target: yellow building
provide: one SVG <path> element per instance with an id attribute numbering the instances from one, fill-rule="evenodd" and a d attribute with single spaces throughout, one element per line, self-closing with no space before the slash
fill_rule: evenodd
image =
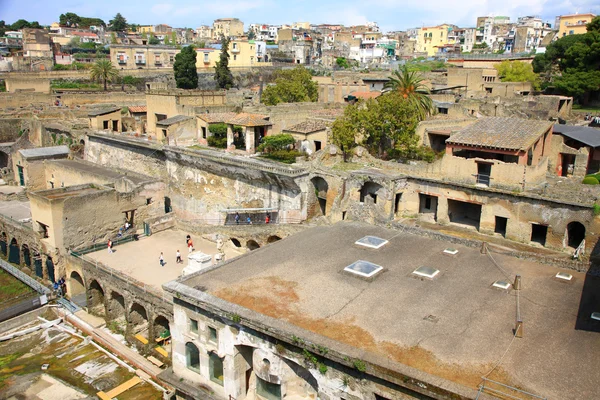
<path id="1" fill-rule="evenodd" d="M 172 69 L 175 60 L 175 56 L 180 52 L 180 49 L 170 46 L 153 45 L 151 46 L 125 45 L 110 45 L 110 58 L 113 65 L 118 69 L 158 69 L 163 68 L 168 69 Z"/>
<path id="2" fill-rule="evenodd" d="M 310 23 L 308 22 L 294 22 L 292 26 L 292 29 L 299 29 L 310 30 Z"/>
<path id="3" fill-rule="evenodd" d="M 438 47 L 448 44 L 448 34 L 450 25 L 446 24 L 432 27 L 424 27 L 419 29 L 418 32 L 416 51 L 421 52 L 426 52 L 428 56 L 434 56 Z"/>
<path id="4" fill-rule="evenodd" d="M 583 14 L 575 14 L 559 16 L 557 19 L 559 20 L 558 33 L 558 38 L 560 38 L 569 35 L 578 34 L 582 34 L 587 32 L 586 26 L 595 16 L 595 14 L 589 13 Z"/>
<path id="5" fill-rule="evenodd" d="M 228 51 L 230 57 L 228 66 L 231 68 L 235 68 L 255 66 L 268 66 L 273 64 L 266 62 L 259 62 L 256 56 L 256 46 L 254 41 L 231 40 Z M 197 54 L 196 65 L 198 70 L 214 68 L 220 56 L 221 50 L 213 48 L 205 48 L 203 49 L 196 49 Z"/>
<path id="6" fill-rule="evenodd" d="M 146 34 L 150 33 L 154 33 L 154 26 L 152 25 L 148 25 L 146 26 L 140 26 L 139 28 L 139 32 L 142 33 L 146 33 Z"/>
<path id="7" fill-rule="evenodd" d="M 213 27 L 212 31 L 213 39 L 220 39 L 222 36 L 227 37 L 235 37 L 244 35 L 244 25 L 242 21 L 237 18 L 222 18 L 220 19 L 214 20 Z"/>

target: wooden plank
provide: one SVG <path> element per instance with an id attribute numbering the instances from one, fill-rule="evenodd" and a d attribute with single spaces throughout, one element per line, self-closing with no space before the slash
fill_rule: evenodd
<path id="1" fill-rule="evenodd" d="M 163 366 L 164 364 L 164 363 L 152 356 L 148 356 L 147 359 L 155 365 L 159 367 L 159 368 Z"/>
<path id="2" fill-rule="evenodd" d="M 122 384 L 106 393 L 109 399 L 116 397 L 126 391 L 133 387 L 139 383 L 142 382 L 140 378 L 136 376 Z"/>
<path id="3" fill-rule="evenodd" d="M 148 340 L 140 334 L 138 334 L 134 336 L 134 337 L 144 344 L 148 344 Z"/>
<path id="4" fill-rule="evenodd" d="M 157 352 L 165 357 L 168 357 L 168 352 L 161 347 L 157 346 L 156 348 L 155 346 L 155 349 Z"/>
<path id="5" fill-rule="evenodd" d="M 101 391 L 96 394 L 101 400 L 112 400 L 112 398 L 107 395 L 107 394 L 102 391 Z"/>
<path id="6" fill-rule="evenodd" d="M 164 337 L 159 337 L 155 339 L 156 343 L 160 343 L 164 341 L 168 341 L 169 340 L 171 336 L 170 336 L 163 338 Z"/>

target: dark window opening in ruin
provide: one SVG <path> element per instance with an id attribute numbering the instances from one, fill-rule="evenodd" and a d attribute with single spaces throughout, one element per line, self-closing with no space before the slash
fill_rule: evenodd
<path id="1" fill-rule="evenodd" d="M 322 215 L 326 215 L 327 201 L 328 183 L 323 178 L 319 177 L 315 177 L 311 179 L 320 208 Z"/>
<path id="2" fill-rule="evenodd" d="M 112 130 L 116 132 L 118 131 L 118 121 L 112 121 Z"/>
<path id="3" fill-rule="evenodd" d="M 477 170 L 476 183 L 480 185 L 488 186 L 489 188 L 490 184 L 492 164 L 486 163 L 477 163 Z"/>
<path id="4" fill-rule="evenodd" d="M 267 243 L 273 243 L 277 241 L 281 240 L 281 237 L 275 235 L 273 236 L 269 236 L 267 240 Z"/>
<path id="5" fill-rule="evenodd" d="M 206 127 L 202 127 L 202 138 L 205 139 L 207 138 L 207 131 Z"/>
<path id="6" fill-rule="evenodd" d="M 444 151 L 446 147 L 446 142 L 445 144 L 446 138 L 447 140 L 449 136 L 445 135 L 430 133 L 428 133 L 430 147 L 436 152 Z"/>
<path id="7" fill-rule="evenodd" d="M 109 306 L 108 311 L 110 317 L 114 319 L 120 320 L 124 320 L 125 312 L 125 301 L 124 296 L 112 290 L 111 294 L 111 298 L 109 302 Z"/>
<path id="8" fill-rule="evenodd" d="M 248 240 L 246 244 L 246 247 L 250 250 L 252 251 L 257 249 L 261 247 L 260 246 L 255 240 Z"/>
<path id="9" fill-rule="evenodd" d="M 150 205 L 152 202 L 152 198 L 147 198 L 146 201 L 146 205 Z"/>
<path id="10" fill-rule="evenodd" d="M 262 379 L 257 376 L 257 380 L 256 391 L 258 395 L 268 400 L 281 400 L 281 385 L 275 383 L 271 383 L 266 381 Z"/>
<path id="11" fill-rule="evenodd" d="M 41 256 L 38 252 L 34 251 L 33 256 L 33 261 L 35 273 L 37 277 L 42 278 L 43 278 L 43 265 Z"/>
<path id="12" fill-rule="evenodd" d="M 533 151 L 531 148 L 528 150 L 527 159 L 527 165 L 530 166 L 533 164 Z"/>
<path id="13" fill-rule="evenodd" d="M 486 92 L 486 93 L 490 93 L 491 94 L 493 90 L 492 88 L 488 87 L 489 88 L 485 88 Z"/>
<path id="14" fill-rule="evenodd" d="M 198 332 L 198 321 L 193 319 L 190 319 L 190 331 L 193 333 L 197 334 Z"/>
<path id="15" fill-rule="evenodd" d="M 233 245 L 237 248 L 243 247 L 241 245 L 241 242 L 236 238 L 232 238 L 230 239 Z"/>
<path id="16" fill-rule="evenodd" d="M 374 394 L 375 400 L 391 400 L 387 398 L 382 396 L 375 393 Z"/>
<path id="17" fill-rule="evenodd" d="M 566 102 L 566 100 L 559 100 L 559 103 L 557 111 L 561 112 L 559 111 L 562 109 Z"/>
<path id="18" fill-rule="evenodd" d="M 320 141 L 314 141 L 315 151 L 320 151 L 322 147 L 322 142 Z"/>
<path id="19" fill-rule="evenodd" d="M 54 264 L 52 259 L 51 257 L 47 257 L 46 262 L 46 267 L 48 275 L 48 279 L 52 282 L 54 282 L 56 281 L 55 276 Z"/>
<path id="20" fill-rule="evenodd" d="M 160 315 L 154 319 L 154 332 L 155 340 L 157 343 L 161 342 L 170 336 L 170 324 L 167 318 L 161 315 Z"/>
<path id="21" fill-rule="evenodd" d="M 25 266 L 30 267 L 31 267 L 32 263 L 31 262 L 31 256 L 30 251 L 28 245 L 24 244 L 21 247 L 22 258 Z"/>
<path id="22" fill-rule="evenodd" d="M 103 121 L 103 128 L 104 130 L 108 130 L 109 128 L 109 121 Z"/>
<path id="23" fill-rule="evenodd" d="M 162 114 L 155 114 L 156 122 L 159 122 L 166 119 L 167 117 L 166 115 Z"/>
<path id="24" fill-rule="evenodd" d="M 438 201 L 437 197 L 420 193 L 419 196 L 419 214 L 425 214 L 425 215 L 429 214 L 433 217 L 434 221 L 437 221 L 437 209 Z"/>
<path id="25" fill-rule="evenodd" d="M 223 386 L 224 382 L 223 371 L 223 361 L 216 353 L 212 352 L 209 355 L 209 376 L 212 381 L 222 386 Z"/>
<path id="26" fill-rule="evenodd" d="M 495 228 L 494 232 L 506 237 L 506 233 L 507 225 L 508 218 L 497 216 L 495 216 Z"/>
<path id="27" fill-rule="evenodd" d="M 4 168 L 8 166 L 8 156 L 6 153 L 2 152 L 0 152 L 0 168 Z"/>
<path id="28" fill-rule="evenodd" d="M 192 343 L 189 342 L 185 344 L 186 364 L 187 368 L 195 372 L 200 373 L 200 357 L 198 348 Z"/>
<path id="29" fill-rule="evenodd" d="M 165 138 L 169 137 L 168 136 L 168 134 L 167 129 L 162 129 L 162 132 Z"/>
<path id="30" fill-rule="evenodd" d="M 377 204 L 378 195 L 383 186 L 374 182 L 365 182 L 360 191 L 360 202 L 363 203 L 365 202 L 365 199 L 369 198 L 372 200 L 373 204 Z"/>
<path id="31" fill-rule="evenodd" d="M 88 292 L 87 302 L 87 306 L 92 314 L 99 316 L 105 316 L 105 308 L 104 306 L 105 302 L 105 298 L 104 291 L 100 285 L 97 280 L 93 280 L 90 284 Z"/>
<path id="32" fill-rule="evenodd" d="M 479 231 L 482 204 L 477 204 L 448 199 L 448 217 L 450 222 L 466 226 L 473 227 Z"/>
<path id="33" fill-rule="evenodd" d="M 548 227 L 546 225 L 542 225 L 533 223 L 531 225 L 531 242 L 538 243 L 542 245 L 543 246 L 545 246 L 546 242 L 547 234 Z"/>
<path id="34" fill-rule="evenodd" d="M 2 233 L 2 234 L 0 237 L 0 250 L 3 256 L 7 256 L 8 252 L 8 246 L 6 233 Z"/>
<path id="35" fill-rule="evenodd" d="M 345 220 L 346 218 L 346 213 L 348 212 L 344 211 L 342 213 L 342 220 Z"/>
<path id="36" fill-rule="evenodd" d="M 218 339 L 217 331 L 216 328 L 212 327 L 209 326 L 208 329 L 209 332 L 208 339 L 210 342 L 217 343 Z"/>
<path id="37" fill-rule="evenodd" d="M 148 318 L 146 309 L 138 303 L 133 303 L 130 310 L 129 315 L 129 322 L 133 329 L 134 333 L 141 333 L 147 329 L 148 325 Z"/>
<path id="38" fill-rule="evenodd" d="M 128 223 L 132 228 L 134 225 L 134 219 L 135 211 L 137 210 L 133 209 L 135 210 L 131 210 L 123 212 L 124 216 L 124 221 Z"/>
<path id="39" fill-rule="evenodd" d="M 81 139 L 79 143 L 80 143 L 80 145 L 84 146 L 85 144 L 85 140 L 83 139 Z"/>
<path id="40" fill-rule="evenodd" d="M 571 154 L 567 154 L 561 153 L 561 171 L 560 176 L 566 177 L 569 176 L 573 175 L 574 171 L 575 163 L 575 155 Z"/>
<path id="41" fill-rule="evenodd" d="M 81 294 L 85 292 L 85 287 L 83 279 L 79 273 L 75 271 L 72 271 L 69 278 L 69 285 L 70 293 L 69 293 L 72 300 L 76 296 Z"/>
<path id="42" fill-rule="evenodd" d="M 39 225 L 39 229 L 38 231 L 41 237 L 44 238 L 49 238 L 49 226 L 37 221 L 38 227 Z"/>
<path id="43" fill-rule="evenodd" d="M 531 93 L 528 91 L 523 91 L 522 90 L 521 95 L 526 96 L 527 96 Z"/>
<path id="44" fill-rule="evenodd" d="M 437 110 L 439 114 L 443 114 L 447 115 L 448 113 L 448 108 L 444 107 L 438 107 Z"/>
<path id="45" fill-rule="evenodd" d="M 164 209 L 166 214 L 172 212 L 171 201 L 172 200 L 168 197 L 164 197 Z"/>
<path id="46" fill-rule="evenodd" d="M 15 238 L 13 238 L 10 243 L 10 245 L 8 251 L 8 261 L 14 264 L 19 265 L 20 265 L 21 261 L 20 250 L 19 244 Z"/>
<path id="47" fill-rule="evenodd" d="M 491 152 L 486 152 L 474 150 L 462 149 L 453 149 L 453 156 L 458 157 L 469 159 L 476 158 L 491 160 L 498 160 L 507 163 L 518 163 L 518 156 Z"/>
<path id="48" fill-rule="evenodd" d="M 53 181 L 49 181 L 49 183 L 52 189 L 54 188 L 54 182 Z"/>
<path id="49" fill-rule="evenodd" d="M 585 238 L 585 234 L 586 230 L 584 225 L 577 221 L 573 221 L 567 225 L 567 246 L 576 249 L 582 242 Z"/>
<path id="50" fill-rule="evenodd" d="M 399 210 L 400 202 L 402 197 L 402 193 L 397 193 L 395 194 L 394 207 L 394 214 L 397 214 Z"/>

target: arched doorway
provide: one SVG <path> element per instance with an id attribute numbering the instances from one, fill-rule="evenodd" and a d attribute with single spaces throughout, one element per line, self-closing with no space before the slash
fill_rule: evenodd
<path id="1" fill-rule="evenodd" d="M 52 282 L 54 282 L 56 281 L 55 276 L 54 264 L 52 258 L 49 256 L 48 255 L 46 262 L 46 266 L 48 275 L 48 279 Z"/>
<path id="2" fill-rule="evenodd" d="M 72 298 L 85 292 L 85 286 L 83 283 L 83 279 L 78 271 L 73 271 L 69 276 L 69 280 L 67 283 L 67 291 Z"/>
<path id="3" fill-rule="evenodd" d="M 146 308 L 138 303 L 133 303 L 130 310 L 129 315 L 129 322 L 131 326 L 133 333 L 141 333 L 147 330 L 148 326 L 148 320 Z"/>
<path id="4" fill-rule="evenodd" d="M 2 232 L 0 235 L 0 253 L 5 257 L 6 257 L 8 253 L 7 252 L 8 247 L 7 240 L 7 236 L 5 232 Z"/>
<path id="5" fill-rule="evenodd" d="M 577 221 L 573 221 L 568 224 L 566 230 L 567 239 L 566 241 L 567 247 L 577 248 L 585 238 L 586 229 L 584 225 Z"/>
<path id="6" fill-rule="evenodd" d="M 155 318 L 154 323 L 154 335 L 156 339 L 165 338 L 169 337 L 170 335 L 170 324 L 167 318 L 161 315 L 160 315 Z"/>
<path id="7" fill-rule="evenodd" d="M 0 168 L 4 168 L 8 167 L 9 162 L 9 158 L 7 154 L 3 152 L 0 152 Z"/>
<path id="8" fill-rule="evenodd" d="M 105 306 L 105 296 L 104 291 L 101 286 L 97 280 L 92 280 L 89 287 L 88 294 L 87 303 L 88 309 L 92 314 L 104 317 L 106 313 Z"/>
<path id="9" fill-rule="evenodd" d="M 198 348 L 193 343 L 189 342 L 185 344 L 186 367 L 191 370 L 196 372 L 200 372 L 200 357 Z"/>
<path id="10" fill-rule="evenodd" d="M 279 236 L 275 235 L 271 236 L 269 236 L 267 240 L 267 243 L 271 243 L 281 240 L 281 238 Z"/>
<path id="11" fill-rule="evenodd" d="M 18 265 L 21 263 L 20 248 L 16 238 L 13 238 L 10 243 L 10 246 L 8 252 L 8 261 L 11 263 Z"/>
<path id="12" fill-rule="evenodd" d="M 248 240 L 246 244 L 246 246 L 250 251 L 255 250 L 261 247 L 260 246 L 255 240 Z"/>
<path id="13" fill-rule="evenodd" d="M 113 291 L 111 293 L 110 299 L 108 303 L 108 318 L 112 320 L 125 321 L 125 301 L 124 296 L 117 292 Z"/>
<path id="14" fill-rule="evenodd" d="M 27 244 L 23 244 L 21 247 L 21 252 L 22 256 L 23 264 L 28 267 L 31 267 L 32 263 L 31 260 L 31 256 L 29 248 Z"/>
<path id="15" fill-rule="evenodd" d="M 236 238 L 231 238 L 230 240 L 235 247 L 238 248 L 242 247 L 241 242 Z"/>
<path id="16" fill-rule="evenodd" d="M 37 251 L 33 250 L 33 261 L 35 273 L 37 277 L 42 278 L 43 278 L 43 266 L 41 254 Z"/>
<path id="17" fill-rule="evenodd" d="M 314 187 L 316 197 L 319 204 L 319 208 L 322 215 L 326 215 L 327 204 L 327 200 L 328 184 L 323 178 L 319 177 L 315 177 L 311 179 L 311 181 Z"/>

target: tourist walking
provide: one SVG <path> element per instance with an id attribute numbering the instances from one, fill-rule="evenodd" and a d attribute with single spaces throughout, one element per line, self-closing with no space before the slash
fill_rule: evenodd
<path id="1" fill-rule="evenodd" d="M 189 239 L 188 242 L 188 252 L 190 253 L 194 250 L 193 243 L 191 239 Z"/>
<path id="2" fill-rule="evenodd" d="M 236 212 L 235 215 L 234 219 L 235 219 L 236 224 L 238 224 L 239 226 L 240 216 L 238 212 Z"/>
<path id="3" fill-rule="evenodd" d="M 176 255 L 176 263 L 182 263 L 182 261 L 181 254 L 179 250 L 177 250 Z"/>
<path id="4" fill-rule="evenodd" d="M 160 253 L 159 262 L 161 267 L 163 267 L 165 264 L 164 259 L 163 252 Z"/>
<path id="5" fill-rule="evenodd" d="M 111 254 L 113 253 L 113 248 L 112 250 L 113 244 L 112 242 L 109 238 L 108 240 L 108 244 L 107 242 L 108 248 L 108 253 Z"/>

